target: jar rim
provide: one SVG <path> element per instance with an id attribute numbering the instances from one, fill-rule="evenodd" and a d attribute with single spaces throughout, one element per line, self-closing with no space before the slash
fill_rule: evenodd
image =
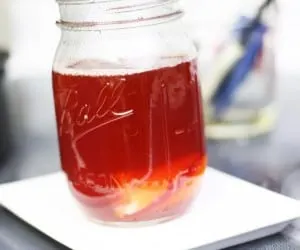
<path id="1" fill-rule="evenodd" d="M 114 25 L 123 28 L 145 25 L 151 25 L 174 20 L 181 17 L 184 13 L 181 7 L 178 3 L 179 0 L 57 0 L 60 9 L 61 17 L 57 24 L 59 26 L 64 29 L 94 30 L 101 29 L 112 29 Z"/>
<path id="2" fill-rule="evenodd" d="M 61 20 L 56 22 L 56 23 L 60 28 L 64 29 L 84 31 L 90 30 L 105 29 L 105 28 L 110 29 L 115 25 L 125 25 L 127 26 L 122 28 L 128 28 L 128 25 L 133 25 L 130 27 L 136 27 L 137 22 L 138 23 L 142 23 L 145 25 L 152 25 L 150 24 L 155 25 L 153 23 L 155 20 L 155 24 L 165 22 L 165 20 L 171 21 L 178 18 L 181 18 L 183 14 L 183 11 L 179 10 L 178 11 L 163 15 L 159 16 L 145 18 L 141 18 L 126 20 L 119 21 L 103 22 L 70 22 Z"/>
<path id="3" fill-rule="evenodd" d="M 121 12 L 125 12 L 135 10 L 144 9 L 153 7 L 157 7 L 163 5 L 167 5 L 175 3 L 181 1 L 179 0 L 56 0 L 56 1 L 60 6 L 75 5 L 89 5 L 96 4 L 94 5 L 100 4 L 107 5 L 107 7 L 105 7 L 105 11 L 111 11 L 120 13 Z M 108 6 L 111 5 L 113 6 Z"/>
<path id="4" fill-rule="evenodd" d="M 126 2 L 126 6 L 123 6 L 127 8 L 135 6 L 144 6 L 151 5 L 156 4 L 154 5 L 160 4 L 164 4 L 172 2 L 177 2 L 180 0 L 129 0 L 133 3 L 128 4 L 128 0 L 127 1 L 125 0 L 56 0 L 57 4 L 70 5 L 91 4 L 107 3 L 110 2 L 112 3 L 123 2 L 121 1 Z"/>

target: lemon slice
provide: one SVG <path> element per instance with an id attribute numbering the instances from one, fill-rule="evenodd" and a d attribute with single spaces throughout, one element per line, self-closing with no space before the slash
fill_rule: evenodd
<path id="1" fill-rule="evenodd" d="M 127 190 L 126 193 L 126 197 L 124 200 L 124 202 L 115 208 L 116 215 L 120 218 L 122 218 L 134 215 L 145 209 L 155 203 L 159 202 L 161 197 L 167 192 L 168 192 L 167 188 L 160 188 L 162 189 L 156 188 L 145 188 L 141 188 L 135 187 L 137 188 L 132 188 Z"/>

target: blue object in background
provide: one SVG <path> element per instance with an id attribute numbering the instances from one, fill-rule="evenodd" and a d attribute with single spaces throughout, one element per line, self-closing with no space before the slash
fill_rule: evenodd
<path id="1" fill-rule="evenodd" d="M 230 106 L 233 100 L 235 92 L 241 85 L 245 80 L 247 76 L 252 70 L 255 64 L 257 57 L 263 48 L 263 39 L 266 32 L 267 28 L 264 24 L 257 22 L 251 29 L 247 43 L 245 45 L 244 55 L 229 72 L 220 85 L 213 97 L 212 102 L 215 108 L 215 113 L 217 117 L 221 116 L 226 109 Z M 234 35 L 238 40 L 243 39 L 245 30 L 247 26 L 252 20 L 243 16 L 238 23 L 239 28 L 235 30 Z"/>

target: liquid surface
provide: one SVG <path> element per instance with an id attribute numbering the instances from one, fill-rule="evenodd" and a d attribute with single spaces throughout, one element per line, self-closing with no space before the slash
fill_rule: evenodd
<path id="1" fill-rule="evenodd" d="M 67 174 L 73 194 L 93 217 L 102 221 L 116 222 L 145 221 L 176 216 L 184 212 L 197 193 L 200 180 L 206 165 L 206 154 L 204 141 L 201 96 L 198 84 L 196 62 L 192 61 L 169 67 L 129 75 L 97 76 L 62 74 L 53 71 L 53 85 L 62 168 Z"/>

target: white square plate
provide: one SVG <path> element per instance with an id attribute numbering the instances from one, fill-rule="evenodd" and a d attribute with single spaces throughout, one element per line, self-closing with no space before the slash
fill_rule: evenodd
<path id="1" fill-rule="evenodd" d="M 0 186 L 0 203 L 20 218 L 35 227 L 40 231 L 74 250 L 97 250 L 101 249 L 108 250 L 124 249 L 139 250 L 184 250 L 196 248 L 203 249 L 220 249 L 269 235 L 282 230 L 289 222 L 300 217 L 300 202 L 291 199 L 256 186 L 218 171 L 208 168 L 204 180 L 203 187 L 197 200 L 189 213 L 177 220 L 153 226 L 138 228 L 115 228 L 99 225 L 89 221 L 80 210 L 70 194 L 63 174 L 59 173 Z"/>

